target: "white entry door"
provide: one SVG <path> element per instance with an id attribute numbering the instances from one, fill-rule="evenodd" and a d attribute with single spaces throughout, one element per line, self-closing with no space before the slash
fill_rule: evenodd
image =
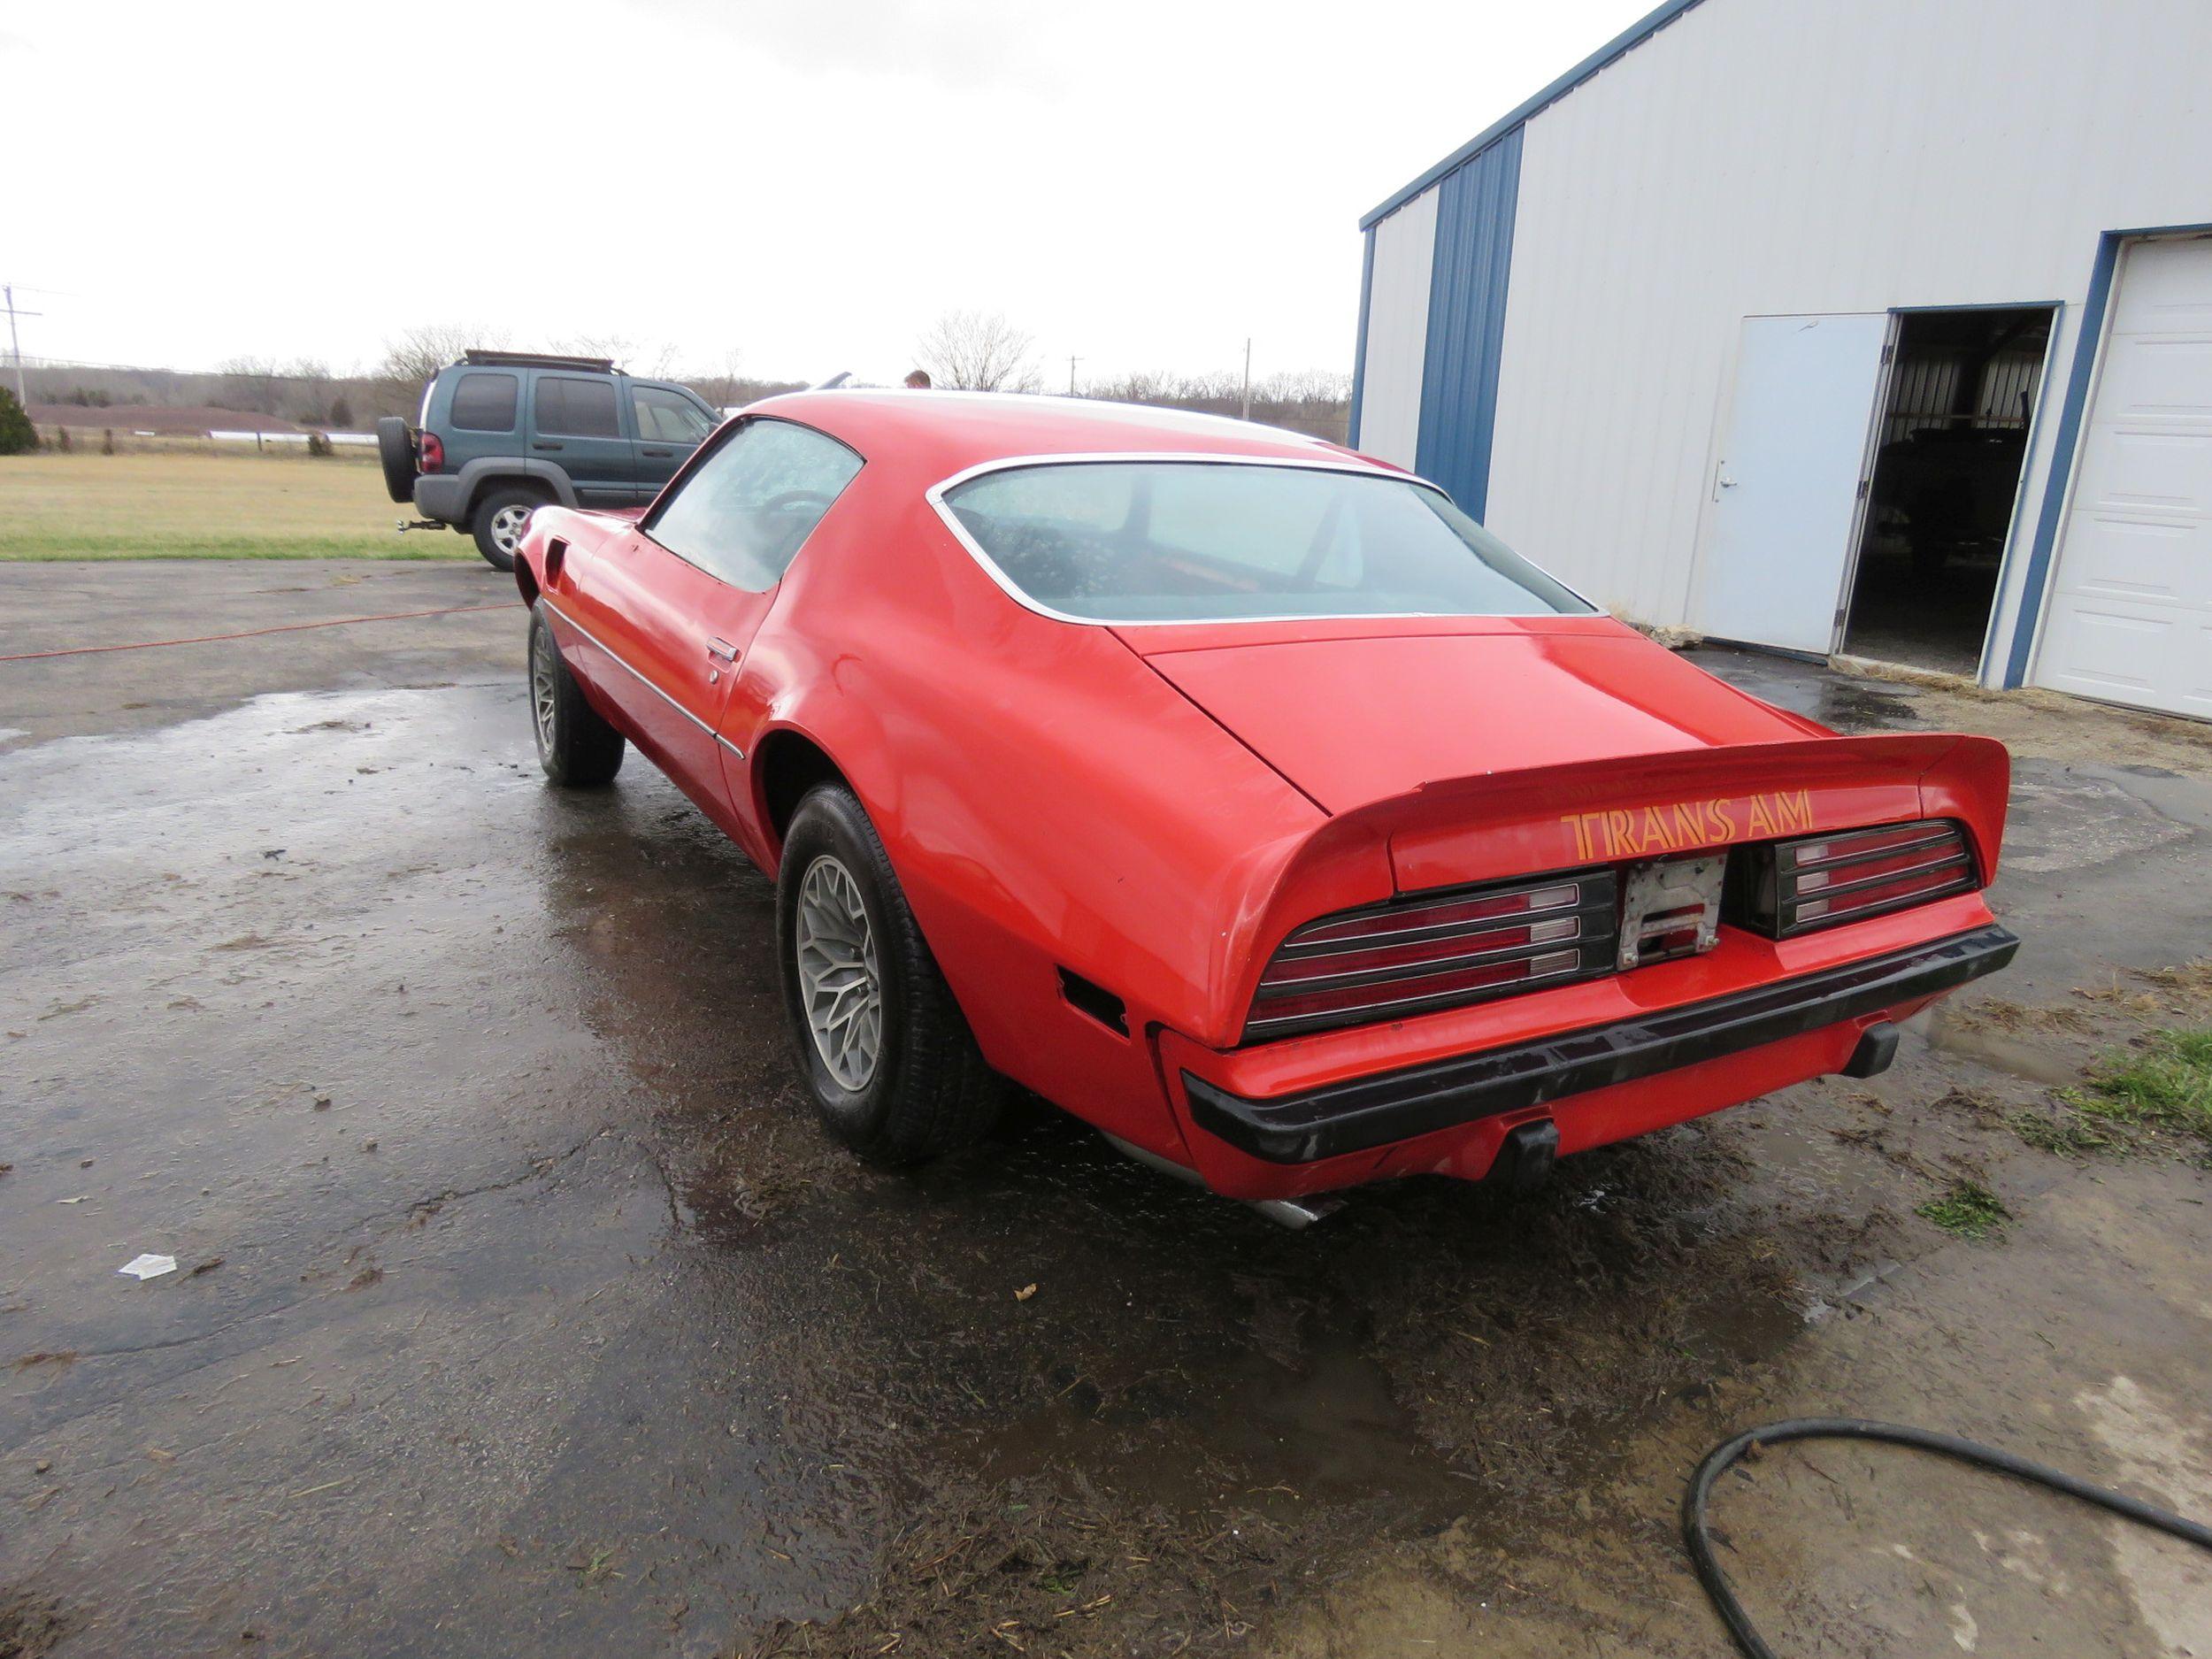
<path id="1" fill-rule="evenodd" d="M 1893 320 L 1888 313 L 1747 318 L 1742 327 L 1733 398 L 1715 474 L 1707 485 L 1713 502 L 1698 580 L 1695 626 L 1710 636 L 1825 655 L 1836 645 L 1845 580 L 1851 565 L 1877 407 L 1883 394 Z"/>
<path id="2" fill-rule="evenodd" d="M 2212 239 L 2134 242 L 2124 249 L 2094 397 L 2082 433 L 2079 459 L 2034 679 L 2048 687 L 2150 709 L 2212 718 Z"/>

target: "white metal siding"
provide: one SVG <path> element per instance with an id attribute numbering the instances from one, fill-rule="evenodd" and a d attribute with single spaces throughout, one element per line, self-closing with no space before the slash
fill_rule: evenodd
<path id="1" fill-rule="evenodd" d="M 1715 432 L 1744 317 L 2014 302 L 2065 301 L 2055 363 L 2068 364 L 2101 231 L 2212 220 L 2212 110 L 2202 65 L 2212 59 L 2212 5 L 2195 0 L 1708 0 L 1526 125 L 1487 516 L 1491 527 L 1594 597 L 1641 621 L 1683 622 L 1710 486 Z M 2040 409 L 2024 501 L 2039 509 L 2062 385 L 2055 379 Z M 2005 638 L 2024 558 L 2009 560 L 2000 639 Z M 1377 303 L 1370 329 L 1399 322 Z"/>
<path id="2" fill-rule="evenodd" d="M 1362 389 L 1360 449 L 1407 468 L 1414 465 L 1417 442 L 1438 197 L 1432 188 L 1376 225 L 1365 362 Z"/>
<path id="3" fill-rule="evenodd" d="M 2078 462 L 2036 669 L 2037 682 L 2062 690 L 2203 718 L 2212 717 L 2212 239 L 2135 243 L 2124 254 L 2094 397 L 2082 433 Z"/>

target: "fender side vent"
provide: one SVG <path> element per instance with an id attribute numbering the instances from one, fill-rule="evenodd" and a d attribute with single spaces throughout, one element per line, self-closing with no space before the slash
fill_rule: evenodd
<path id="1" fill-rule="evenodd" d="M 559 537 L 549 538 L 543 562 L 546 581 L 549 584 L 558 581 L 568 547 L 567 541 Z"/>
<path id="2" fill-rule="evenodd" d="M 1069 969 L 1060 966 L 1057 971 L 1062 996 L 1071 1006 L 1125 1039 L 1129 1033 L 1125 1000 Z"/>

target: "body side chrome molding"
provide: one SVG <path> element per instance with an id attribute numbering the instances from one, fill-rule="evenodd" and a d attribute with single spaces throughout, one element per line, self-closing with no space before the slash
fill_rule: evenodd
<path id="1" fill-rule="evenodd" d="M 668 704 L 674 710 L 741 761 L 745 758 L 744 750 L 712 727 L 553 602 L 541 595 L 539 601 L 546 609 Z"/>

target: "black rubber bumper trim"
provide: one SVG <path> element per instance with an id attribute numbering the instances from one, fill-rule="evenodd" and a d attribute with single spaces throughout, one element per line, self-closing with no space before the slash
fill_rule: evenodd
<path id="1" fill-rule="evenodd" d="M 1228 1143 L 1268 1163 L 1302 1164 L 1362 1150 L 1759 1047 L 1962 985 L 2003 968 L 2016 955 L 2019 941 L 2004 927 L 1992 925 L 1886 955 L 1655 1013 L 1286 1096 L 1255 1101 L 1232 1094 L 1185 1071 L 1183 1079 L 1195 1124 Z"/>

